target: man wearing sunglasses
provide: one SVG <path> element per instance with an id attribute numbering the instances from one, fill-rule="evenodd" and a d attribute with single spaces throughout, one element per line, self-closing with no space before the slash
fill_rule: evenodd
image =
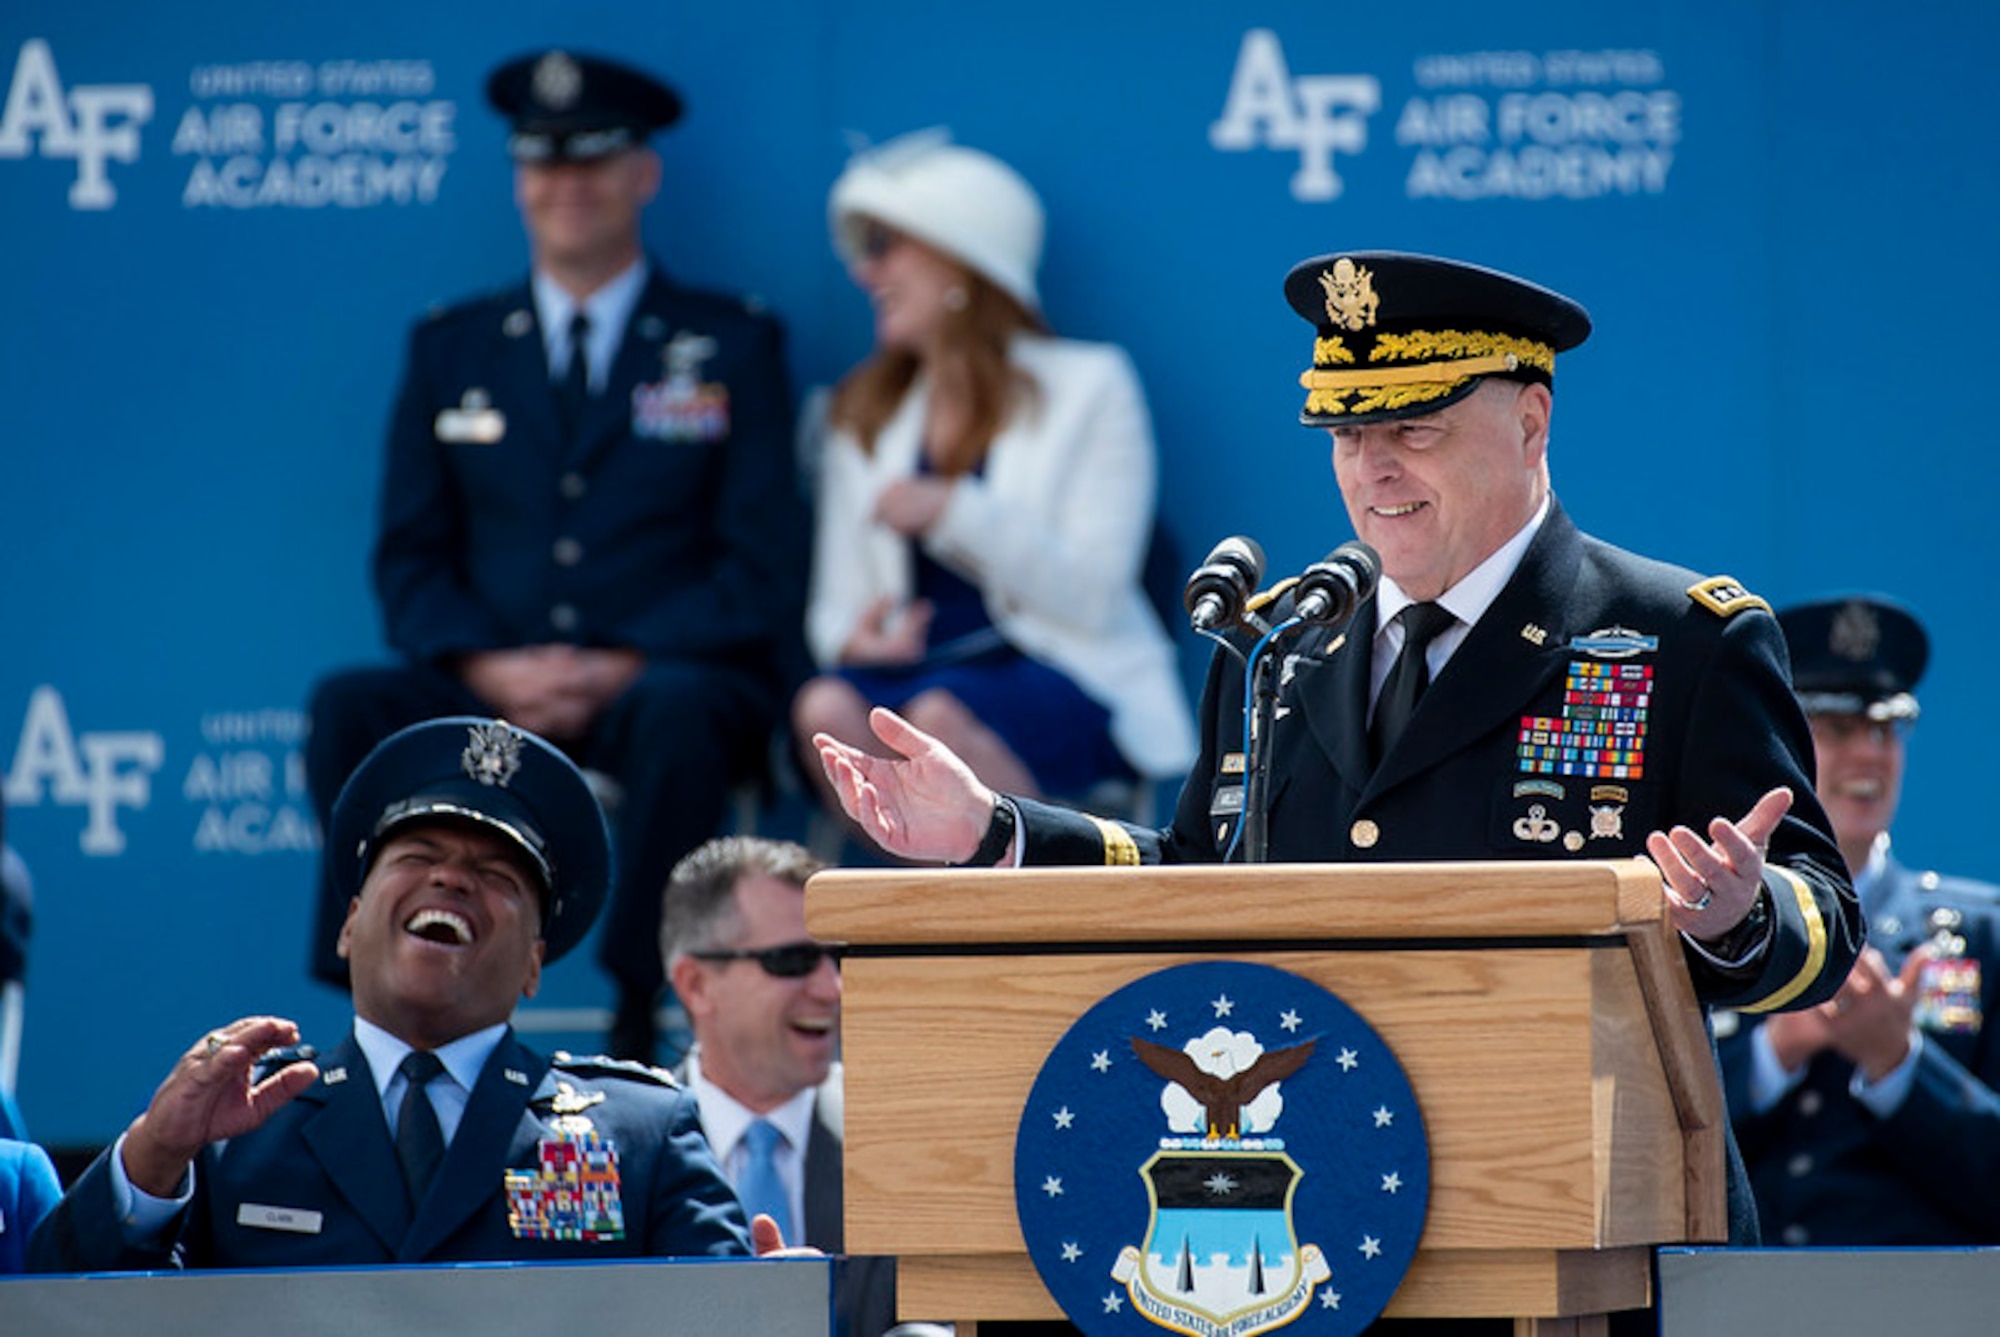
<path id="1" fill-rule="evenodd" d="M 841 1080 L 837 1059 L 841 985 L 838 947 L 813 940 L 806 929 L 803 886 L 823 865 L 799 844 L 751 837 L 712 839 L 678 862 L 664 895 L 662 943 L 668 977 L 688 1016 L 695 1043 L 681 1075 L 696 1096 L 701 1121 L 718 1160 L 749 1212 L 768 1212 L 786 1236 L 833 1254 L 843 1248 Z M 877 1337 L 895 1324 L 892 1259 L 850 1259 L 837 1298 L 845 1331 L 857 1337 Z"/>
<path id="2" fill-rule="evenodd" d="M 1728 1105 L 1749 1168 L 1768 1244 L 1888 1247 L 2000 1244 L 2000 1043 L 1987 1028 L 2000 960 L 2000 887 L 1906 867 L 1891 855 L 1889 831 L 1900 802 L 1908 735 L 1920 712 L 1913 692 L 1928 662 L 1928 636 L 1908 609 L 1873 595 L 1803 603 L 1779 613 L 1816 749 L 1816 787 L 1865 913 L 1870 944 L 1833 1000 L 1731 1029 L 1729 1014 L 1718 1017 Z"/>

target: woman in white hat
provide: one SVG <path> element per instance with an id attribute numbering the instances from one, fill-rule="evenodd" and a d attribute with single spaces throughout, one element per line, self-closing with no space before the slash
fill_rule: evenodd
<path id="1" fill-rule="evenodd" d="M 834 245 L 875 309 L 876 351 L 836 387 L 821 474 L 808 636 L 823 673 L 800 689 L 792 710 L 799 739 L 821 730 L 859 744 L 871 740 L 867 710 L 884 704 L 946 743 L 991 787 L 1017 794 L 1080 797 L 1105 780 L 1182 775 L 1194 752 L 1193 726 L 1172 645 L 1140 584 L 1157 495 L 1154 440 L 1138 379 L 1122 349 L 1050 336 L 1035 283 L 1043 236 L 1043 210 L 1031 187 L 1003 162 L 934 133 L 891 142 L 852 161 L 829 199 Z"/>

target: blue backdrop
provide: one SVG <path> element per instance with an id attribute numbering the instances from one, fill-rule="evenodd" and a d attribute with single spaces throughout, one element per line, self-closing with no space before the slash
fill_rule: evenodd
<path id="1" fill-rule="evenodd" d="M 314 841 L 295 758 L 307 685 L 324 670 L 382 653 L 365 571 L 382 437 L 405 329 L 427 306 L 516 278 L 526 262 L 499 125 L 479 96 L 487 69 L 547 43 L 619 54 L 665 73 L 687 96 L 689 117 L 661 141 L 669 186 L 647 221 L 650 246 L 681 278 L 761 295 L 786 320 L 797 387 L 827 384 L 866 351 L 870 321 L 825 240 L 824 195 L 853 143 L 937 124 L 1019 166 L 1051 208 L 1043 291 L 1059 331 L 1125 343 L 1146 380 L 1163 450 L 1163 508 L 1190 562 L 1226 532 L 1261 537 L 1275 572 L 1294 571 L 1348 535 L 1321 438 L 1294 427 L 1311 336 L 1279 294 L 1293 261 L 1337 248 L 1390 247 L 1458 255 L 1535 277 L 1586 302 L 1598 333 L 1562 365 L 1553 451 L 1558 491 L 1583 526 L 1632 547 L 1742 580 L 1775 602 L 1857 585 L 1899 593 L 1928 620 L 1936 645 L 1898 845 L 1911 860 L 1993 877 L 1981 766 L 2000 740 L 1987 697 L 1995 476 L 1979 352 L 2000 288 L 1991 238 L 1997 167 L 1980 98 L 2000 49 L 2000 11 L 1984 3 L 1701 0 L 1615 7 L 1563 1 L 1523 9 L 1441 0 L 1423 14 L 1301 0 L 1230 6 L 1034 1 L 967 8 L 899 0 L 768 0 L 755 6 L 447 0 L 429 4 L 134 6 L 110 0 L 20 0 L 0 15 L 0 228 L 8 354 L 0 359 L 1 523 L 9 565 L 0 587 L 0 746 L 11 840 L 33 866 L 39 893 L 20 1099 L 38 1138 L 73 1146 L 115 1134 L 174 1056 L 211 1024 L 252 1010 L 287 1013 L 327 1040 L 342 1025 L 343 999 L 303 976 Z M 547 1008 L 601 1007 L 610 994 L 583 951 L 550 974 Z"/>

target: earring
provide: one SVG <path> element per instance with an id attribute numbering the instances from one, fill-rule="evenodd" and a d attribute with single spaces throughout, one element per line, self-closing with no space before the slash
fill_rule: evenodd
<path id="1" fill-rule="evenodd" d="M 955 312 L 963 311 L 969 305 L 969 291 L 964 286 L 954 285 L 946 290 L 943 296 L 943 304 L 947 310 Z"/>

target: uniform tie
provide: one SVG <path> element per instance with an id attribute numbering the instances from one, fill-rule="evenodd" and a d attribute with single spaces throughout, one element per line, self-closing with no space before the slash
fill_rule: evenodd
<path id="1" fill-rule="evenodd" d="M 1404 628 L 1404 643 L 1383 685 L 1369 734 L 1371 750 L 1376 765 L 1387 756 L 1407 725 L 1429 683 L 1430 675 L 1426 655 L 1427 647 L 1434 637 L 1456 623 L 1456 616 L 1434 602 L 1416 602 L 1405 607 L 1398 616 Z"/>
<path id="2" fill-rule="evenodd" d="M 580 308 L 573 315 L 568 331 L 569 356 L 560 396 L 566 434 L 574 436 L 580 425 L 590 395 L 590 372 L 588 360 L 588 341 L 590 322 L 588 315 Z"/>
<path id="3" fill-rule="evenodd" d="M 794 1245 L 800 1242 L 793 1232 L 789 1196 L 777 1169 L 776 1150 L 785 1141 L 782 1134 L 770 1121 L 760 1118 L 752 1122 L 745 1131 L 743 1139 L 745 1154 L 737 1187 L 738 1195 L 748 1215 L 768 1214 L 776 1221 L 788 1245 Z"/>
<path id="4" fill-rule="evenodd" d="M 398 1070 L 407 1082 L 398 1117 L 396 1147 L 413 1211 L 422 1203 L 441 1163 L 445 1149 L 443 1134 L 435 1109 L 427 1093 L 427 1084 L 445 1070 L 436 1054 L 425 1051 L 412 1051 L 402 1061 Z"/>

